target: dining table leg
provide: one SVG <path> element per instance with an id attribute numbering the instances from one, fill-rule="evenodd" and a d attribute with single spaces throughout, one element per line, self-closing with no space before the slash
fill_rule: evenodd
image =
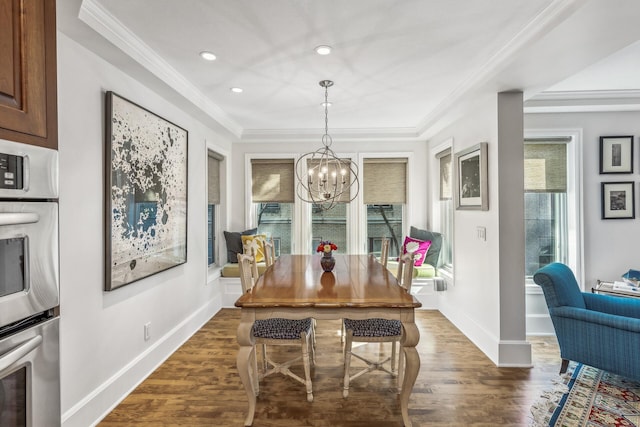
<path id="1" fill-rule="evenodd" d="M 400 396 L 400 405 L 403 421 L 405 427 L 413 426 L 408 413 L 408 402 L 420 368 L 420 359 L 416 347 L 419 341 L 420 335 L 417 327 L 413 319 L 410 321 L 403 321 L 404 333 L 403 335 L 402 346 L 405 358 L 405 365 L 401 391 Z"/>
<path id="2" fill-rule="evenodd" d="M 244 426 L 252 426 L 255 412 L 257 391 L 254 379 L 257 378 L 258 373 L 251 370 L 255 370 L 255 361 L 256 357 L 255 350 L 255 341 L 251 333 L 253 324 L 253 321 L 248 318 L 249 316 L 242 315 L 237 331 L 237 340 L 240 347 L 237 356 L 237 367 L 241 380 L 246 392 L 249 406 L 247 415 L 245 419 Z"/>

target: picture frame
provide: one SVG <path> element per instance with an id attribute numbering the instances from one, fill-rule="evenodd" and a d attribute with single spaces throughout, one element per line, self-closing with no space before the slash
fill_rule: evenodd
<path id="1" fill-rule="evenodd" d="M 488 175 L 487 152 L 488 143 L 483 142 L 456 153 L 454 165 L 455 171 L 454 175 L 456 182 L 455 186 L 456 200 L 456 210 L 481 210 L 485 211 L 489 209 L 488 200 Z"/>
<path id="2" fill-rule="evenodd" d="M 112 91 L 105 93 L 106 109 L 105 140 L 105 291 L 110 291 L 187 262 L 187 167 L 188 131 Z"/>
<path id="3" fill-rule="evenodd" d="M 600 136 L 600 174 L 624 174 L 633 173 L 633 160 L 634 148 L 633 150 L 634 137 L 629 135 L 623 136 Z"/>
<path id="4" fill-rule="evenodd" d="M 601 186 L 602 202 L 602 219 L 635 219 L 635 184 L 632 180 L 627 182 L 602 182 Z"/>

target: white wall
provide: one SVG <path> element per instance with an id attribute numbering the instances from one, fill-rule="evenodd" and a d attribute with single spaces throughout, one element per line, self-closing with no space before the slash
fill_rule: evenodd
<path id="1" fill-rule="evenodd" d="M 454 216 L 454 282 L 449 284 L 447 291 L 438 294 L 440 311 L 450 320 L 493 361 L 500 366 L 529 366 L 531 358 L 530 346 L 525 342 L 524 299 L 524 246 L 516 233 L 524 233 L 522 222 L 519 229 L 513 218 L 522 217 L 523 206 L 522 180 L 509 180 L 501 170 L 504 164 L 518 162 L 522 163 L 522 150 L 514 149 L 507 144 L 522 144 L 522 120 L 520 115 L 520 137 L 513 138 L 518 128 L 509 120 L 513 120 L 513 111 L 506 113 L 519 102 L 521 112 L 521 99 L 505 99 L 495 94 L 478 100 L 472 112 L 465 115 L 433 137 L 429 142 L 435 147 L 450 139 L 454 140 L 451 152 L 455 153 L 481 142 L 488 142 L 488 181 L 489 211 L 456 210 Z M 486 231 L 486 241 L 478 238 L 477 227 L 484 227 Z M 510 239 L 500 233 L 514 233 L 515 239 Z M 516 284 L 511 280 L 518 275 L 522 279 Z M 435 158 L 430 158 L 430 163 L 435 166 Z M 512 197 L 519 190 L 520 197 Z M 510 298 L 513 303 L 506 303 Z"/>
<path id="2" fill-rule="evenodd" d="M 584 258 L 582 275 L 584 276 L 583 289 L 588 292 L 598 279 L 609 280 L 617 279 L 630 268 L 640 268 L 636 243 L 640 238 L 640 227 L 635 219 L 601 220 L 601 182 L 632 181 L 636 183 L 635 197 L 638 198 L 639 177 L 640 169 L 638 161 L 638 135 L 640 135 L 640 112 L 634 111 L 626 112 L 604 112 L 525 114 L 524 121 L 526 130 L 542 130 L 547 131 L 573 129 L 582 132 L 582 174 L 583 226 L 583 244 Z M 634 135 L 634 174 L 599 174 L 599 136 Z M 527 296 L 527 316 L 548 315 L 542 294 Z M 536 328 L 535 333 L 552 333 L 551 324 L 547 321 L 548 329 Z M 640 202 L 636 200 L 636 217 L 640 218 L 637 211 Z M 581 272 L 575 272 L 579 277 Z"/>
<path id="3" fill-rule="evenodd" d="M 85 427 L 97 421 L 220 308 L 220 291 L 215 282 L 207 285 L 206 248 L 206 193 L 205 189 L 206 157 L 205 142 L 223 152 L 231 152 L 229 143 L 147 88 L 59 32 L 58 37 L 58 94 L 60 177 L 61 367 L 63 425 Z M 187 263 L 110 292 L 104 292 L 103 152 L 105 107 L 103 94 L 110 89 L 188 130 L 188 258 Z M 143 324 L 151 322 L 151 340 L 144 342 Z"/>

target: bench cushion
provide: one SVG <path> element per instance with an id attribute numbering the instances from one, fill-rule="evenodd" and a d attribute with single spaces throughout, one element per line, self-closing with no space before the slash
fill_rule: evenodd
<path id="1" fill-rule="evenodd" d="M 238 263 L 228 263 L 223 266 L 221 274 L 222 277 L 240 277 L 240 273 L 239 270 L 240 268 Z M 258 272 L 260 275 L 264 272 L 266 268 L 266 263 L 262 262 L 257 263 Z"/>
<path id="2" fill-rule="evenodd" d="M 436 270 L 433 266 L 429 264 L 424 263 L 420 266 L 414 266 L 413 273 L 413 278 L 432 278 L 436 276 Z M 388 270 L 395 276 L 397 272 L 398 265 L 398 261 L 393 261 L 389 260 L 387 264 Z"/>

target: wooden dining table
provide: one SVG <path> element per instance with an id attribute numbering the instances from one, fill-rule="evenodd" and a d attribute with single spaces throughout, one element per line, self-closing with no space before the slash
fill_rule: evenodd
<path id="1" fill-rule="evenodd" d="M 252 378 L 256 378 L 255 364 L 251 362 L 255 357 L 255 340 L 252 334 L 252 326 L 256 320 L 274 318 L 302 319 L 311 317 L 317 319 L 356 319 L 379 318 L 401 320 L 403 327 L 402 347 L 405 357 L 405 370 L 399 399 L 404 426 L 412 426 L 408 411 L 408 402 L 420 368 L 420 361 L 416 346 L 419 341 L 419 332 L 415 324 L 414 310 L 422 304 L 402 287 L 398 285 L 396 278 L 371 255 L 349 255 L 337 254 L 335 266 L 332 272 L 323 272 L 320 262 L 321 255 L 281 255 L 273 265 L 265 270 L 252 289 L 237 300 L 235 306 L 241 308 L 241 318 L 237 333 L 239 348 L 237 358 L 237 368 L 247 395 L 249 406 L 244 426 L 252 426 L 254 417 L 257 392 Z"/>

